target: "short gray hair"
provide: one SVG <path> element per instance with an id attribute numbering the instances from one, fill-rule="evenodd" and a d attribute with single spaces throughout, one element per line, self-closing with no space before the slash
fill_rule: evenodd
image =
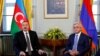
<path id="1" fill-rule="evenodd" d="M 76 25 L 80 26 L 82 28 L 81 22 L 75 22 L 73 25 L 73 26 Z"/>

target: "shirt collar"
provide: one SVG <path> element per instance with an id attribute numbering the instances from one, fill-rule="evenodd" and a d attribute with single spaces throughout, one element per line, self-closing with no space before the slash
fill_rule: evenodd
<path id="1" fill-rule="evenodd" d="M 26 32 L 28 33 L 28 31 L 27 31 L 23 31 L 24 35 Z"/>
<path id="2" fill-rule="evenodd" d="M 74 34 L 80 36 L 81 34 L 81 32 L 77 33 L 79 34 Z"/>

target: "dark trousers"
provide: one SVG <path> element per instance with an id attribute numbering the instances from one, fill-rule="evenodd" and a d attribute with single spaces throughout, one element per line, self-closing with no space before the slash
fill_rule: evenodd
<path id="1" fill-rule="evenodd" d="M 63 55 L 65 56 L 72 56 L 68 53 L 67 53 L 65 54 Z M 75 55 L 78 56 L 85 56 L 83 55 Z"/>
<path id="2" fill-rule="evenodd" d="M 65 54 L 63 55 L 65 56 L 72 56 L 68 53 L 67 53 Z"/>
<path id="3" fill-rule="evenodd" d="M 26 51 L 26 56 L 47 56 L 47 54 L 45 53 L 41 55 L 39 55 L 37 51 L 32 51 L 32 55 L 29 55 Z"/>

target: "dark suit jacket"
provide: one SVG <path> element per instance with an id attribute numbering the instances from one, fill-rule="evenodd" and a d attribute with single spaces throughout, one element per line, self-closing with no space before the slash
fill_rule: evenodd
<path id="1" fill-rule="evenodd" d="M 97 51 L 95 56 L 100 56 L 100 49 Z"/>
<path id="2" fill-rule="evenodd" d="M 19 54 L 20 51 L 25 51 L 27 46 L 27 45 L 24 35 L 23 31 L 19 31 L 21 32 L 16 33 L 14 37 L 14 48 L 16 52 L 16 54 L 20 55 Z M 35 31 L 29 31 L 30 39 L 33 50 L 36 51 L 39 49 L 40 49 L 40 44 L 39 44 L 37 35 Z"/>
<path id="3" fill-rule="evenodd" d="M 79 51 L 79 55 L 77 56 L 84 56 L 84 54 L 88 51 L 90 47 L 89 42 L 89 36 L 85 35 L 86 34 L 81 33 L 78 43 L 77 50 Z M 71 34 L 69 37 L 68 42 L 67 40 L 66 50 L 64 51 L 72 50 L 74 43 L 75 34 Z"/>

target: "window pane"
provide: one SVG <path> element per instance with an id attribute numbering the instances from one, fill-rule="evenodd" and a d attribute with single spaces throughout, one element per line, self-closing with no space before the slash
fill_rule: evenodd
<path id="1" fill-rule="evenodd" d="M 97 5 L 93 5 L 92 10 L 93 10 L 93 14 L 97 14 Z"/>
<path id="2" fill-rule="evenodd" d="M 98 5 L 98 6 L 97 10 L 98 8 L 98 13 L 96 13 L 100 15 L 100 5 Z"/>
<path id="3" fill-rule="evenodd" d="M 6 15 L 13 15 L 14 9 L 14 7 L 8 6 L 10 7 L 6 7 Z"/>
<path id="4" fill-rule="evenodd" d="M 6 3 L 15 3 L 17 1 L 15 0 L 6 0 Z"/>
<path id="5" fill-rule="evenodd" d="M 11 27 L 12 17 L 14 16 L 4 16 L 3 23 L 3 32 L 7 32 L 10 31 Z"/>
<path id="6" fill-rule="evenodd" d="M 98 25 L 97 23 L 98 27 L 98 31 L 100 32 L 100 15 L 98 15 L 97 19 L 98 17 L 97 21 L 98 19 Z"/>
<path id="7" fill-rule="evenodd" d="M 93 0 L 93 2 L 96 2 L 100 0 L 98 0 Z"/>
<path id="8" fill-rule="evenodd" d="M 96 28 L 98 28 L 97 25 L 97 15 L 94 15 L 95 25 L 96 23 Z"/>
<path id="9" fill-rule="evenodd" d="M 100 16 L 98 15 L 94 15 L 94 18 L 96 26 L 97 32 L 100 32 L 100 24 L 99 26 L 100 22 L 100 18 L 99 20 Z"/>

